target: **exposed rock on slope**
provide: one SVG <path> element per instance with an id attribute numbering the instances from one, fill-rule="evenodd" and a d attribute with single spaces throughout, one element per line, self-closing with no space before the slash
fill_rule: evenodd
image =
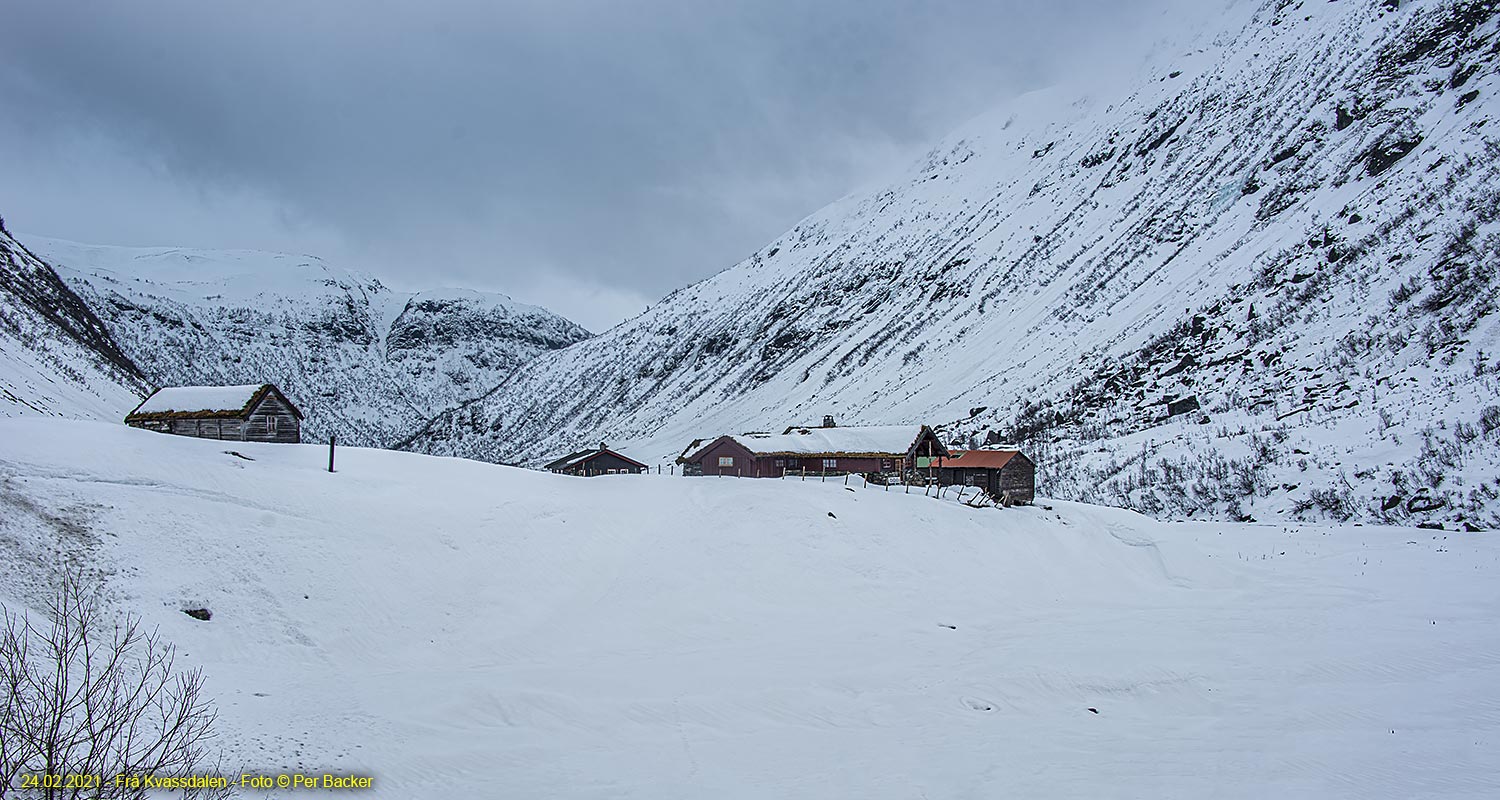
<path id="1" fill-rule="evenodd" d="M 105 419 L 118 418 L 136 404 L 146 389 L 146 381 L 130 358 L 123 353 L 104 325 L 48 265 L 15 240 L 0 221 L 0 416 L 50 415 Z"/>
<path id="2" fill-rule="evenodd" d="M 1495 130 L 1500 18 L 1494 0 L 1232 3 L 1217 34 L 1179 40 L 1124 93 L 1031 95 L 976 121 L 937 146 L 901 182 L 827 207 L 739 265 L 670 296 L 644 314 L 591 341 L 530 363 L 482 398 L 438 416 L 406 444 L 413 449 L 505 461 L 562 452 L 589 441 L 631 442 L 637 455 L 666 459 L 692 437 L 766 427 L 832 412 L 848 422 L 947 420 L 956 439 L 1014 440 L 1039 453 L 1042 492 L 1120 503 L 1162 514 L 1315 515 L 1482 526 L 1500 523 L 1497 288 L 1500 141 Z"/>

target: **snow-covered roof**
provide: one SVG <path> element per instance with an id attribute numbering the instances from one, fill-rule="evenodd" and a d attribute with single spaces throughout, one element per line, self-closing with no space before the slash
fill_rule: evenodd
<path id="1" fill-rule="evenodd" d="M 645 468 L 646 465 L 620 453 L 604 447 L 575 452 L 547 464 L 542 468 L 547 470 L 558 471 L 570 468 L 604 454 L 608 454 L 638 467 Z"/>
<path id="2" fill-rule="evenodd" d="M 159 389 L 138 406 L 129 416 L 138 417 L 161 415 L 178 415 L 187 416 L 198 415 L 217 416 L 236 415 L 247 411 L 250 405 L 266 392 L 273 391 L 280 394 L 271 384 L 245 384 L 230 386 L 201 386 L 167 387 Z"/>
<path id="3" fill-rule="evenodd" d="M 556 468 L 563 468 L 574 465 L 580 462 L 598 454 L 603 451 L 597 450 L 587 450 L 569 456 L 558 462 L 554 462 L 553 466 Z"/>
<path id="4" fill-rule="evenodd" d="M 757 455 L 787 454 L 808 455 L 843 453 L 848 454 L 906 454 L 922 433 L 922 426 L 914 425 L 815 428 L 799 428 L 785 434 L 738 434 L 731 438 Z"/>

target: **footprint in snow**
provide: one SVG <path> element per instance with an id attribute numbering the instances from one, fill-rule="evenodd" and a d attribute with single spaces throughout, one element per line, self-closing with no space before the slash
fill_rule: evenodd
<path id="1" fill-rule="evenodd" d="M 968 708 L 972 710 L 984 713 L 993 713 L 996 709 L 995 705 L 981 698 L 966 696 L 961 698 L 964 705 Z"/>

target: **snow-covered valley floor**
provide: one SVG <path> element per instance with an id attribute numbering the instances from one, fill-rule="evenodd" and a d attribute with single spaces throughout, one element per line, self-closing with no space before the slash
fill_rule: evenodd
<path id="1" fill-rule="evenodd" d="M 340 450 L 336 475 L 326 473 L 326 448 L 199 441 L 86 422 L 4 418 L 0 431 L 0 599 L 35 608 L 54 564 L 70 553 L 103 570 L 114 606 L 143 614 L 207 672 L 230 765 L 373 774 L 378 798 L 683 798 L 1500 797 L 1500 538 L 1420 529 L 1157 522 L 1126 511 L 1061 502 L 1003 511 L 842 484 L 644 476 L 577 479 L 459 460 L 373 450 Z M 214 613 L 206 623 L 179 612 L 202 605 Z"/>

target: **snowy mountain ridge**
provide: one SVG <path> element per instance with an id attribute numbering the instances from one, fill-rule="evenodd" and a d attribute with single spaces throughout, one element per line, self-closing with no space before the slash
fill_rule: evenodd
<path id="1" fill-rule="evenodd" d="M 604 335 L 526 364 L 486 395 L 435 417 L 403 445 L 419 451 L 505 461 L 542 458 L 602 438 L 665 464 L 695 437 L 778 426 L 830 412 L 846 423 L 946 422 L 944 433 L 960 443 L 1009 441 L 1037 454 L 1040 492 L 1176 516 L 1318 516 L 1474 527 L 1499 525 L 1500 386 L 1495 380 L 1500 140 L 1494 130 L 1500 19 L 1494 0 L 1273 1 L 1228 3 L 1220 31 L 1164 51 L 1127 92 L 1092 97 L 1040 92 L 980 118 L 934 148 L 900 182 L 829 206 L 733 268 L 679 291 Z"/>
<path id="2" fill-rule="evenodd" d="M 14 238 L 0 220 L 0 417 L 27 416 L 52 416 L 104 418 L 121 416 L 140 401 L 147 389 L 146 381 L 134 363 L 123 353 L 104 325 L 51 268 Z"/>
<path id="3" fill-rule="evenodd" d="M 387 445 L 436 412 L 476 395 L 537 354 L 587 338 L 586 330 L 541 308 L 519 303 L 504 295 L 463 289 L 441 289 L 412 293 L 395 292 L 370 275 L 330 265 L 317 257 L 257 251 L 97 246 L 29 236 L 27 245 L 52 263 L 74 291 L 84 298 L 151 381 L 159 385 L 274 382 L 290 395 L 307 416 L 306 436 L 321 439 L 333 433 L 350 444 Z"/>

